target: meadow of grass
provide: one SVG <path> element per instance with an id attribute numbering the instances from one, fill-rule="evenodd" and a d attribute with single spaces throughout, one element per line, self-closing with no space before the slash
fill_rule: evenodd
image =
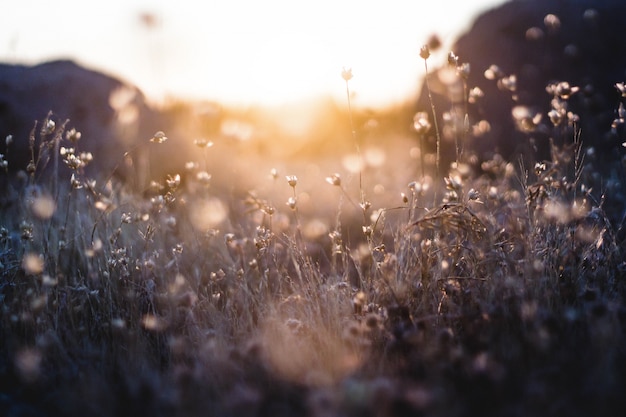
<path id="1" fill-rule="evenodd" d="M 568 95 L 563 83 L 552 86 L 553 100 L 544 117 L 553 139 L 550 160 L 507 159 L 495 153 L 483 160 L 470 146 L 487 126 L 479 120 L 447 116 L 445 127 L 434 124 L 433 110 L 399 122 L 414 125 L 413 137 L 401 137 L 377 129 L 377 121 L 352 109 L 345 116 L 340 145 L 330 140 L 316 161 L 290 154 L 268 162 L 267 152 L 230 146 L 210 138 L 194 140 L 197 157 L 186 164 L 185 170 L 151 182 L 139 192 L 134 182 L 104 175 L 94 179 L 85 174 L 91 160 L 99 157 L 81 149 L 80 134 L 51 117 L 37 124 L 30 138 L 34 159 L 16 175 L 9 170 L 10 152 L 1 159 L 7 186 L 0 217 L 0 414 L 10 416 L 173 416 L 365 416 L 422 415 L 436 416 L 617 415 L 626 408 L 626 330 L 624 232 L 621 228 L 623 168 L 617 156 L 611 175 L 601 176 L 592 151 L 576 128 L 576 117 L 565 112 Z M 167 140 L 168 132 L 158 132 L 140 146 L 157 147 Z M 519 123 L 526 130 L 540 119 L 521 117 Z M 461 78 L 468 69 L 451 56 Z M 349 97 L 351 72 L 343 70 Z M 428 49 L 419 54 L 427 63 Z"/>

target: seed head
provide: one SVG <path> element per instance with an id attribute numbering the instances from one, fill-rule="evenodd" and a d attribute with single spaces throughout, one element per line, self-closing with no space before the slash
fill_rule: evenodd
<path id="1" fill-rule="evenodd" d="M 207 172 L 205 171 L 201 171 L 196 174 L 196 178 L 199 183 L 203 185 L 208 185 L 211 179 L 211 175 Z"/>
<path id="2" fill-rule="evenodd" d="M 79 140 L 81 139 L 82 134 L 74 128 L 72 128 L 66 132 L 66 139 L 73 143 L 75 143 Z"/>
<path id="3" fill-rule="evenodd" d="M 167 184 L 169 188 L 174 189 L 178 188 L 180 184 L 181 180 L 181 178 L 179 174 L 175 174 L 174 176 L 168 175 L 166 181 Z"/>
<path id="4" fill-rule="evenodd" d="M 295 188 L 297 184 L 298 181 L 297 176 L 293 175 L 286 176 L 286 177 L 289 187 Z"/>
<path id="5" fill-rule="evenodd" d="M 504 73 L 503 72 L 497 65 L 493 64 L 484 72 L 484 77 L 489 80 L 495 80 L 504 77 Z"/>
<path id="6" fill-rule="evenodd" d="M 339 173 L 335 173 L 330 176 L 326 178 L 326 182 L 334 186 L 341 186 L 341 177 Z"/>
<path id="7" fill-rule="evenodd" d="M 72 173 L 70 180 L 70 182 L 72 189 L 79 189 L 83 188 L 83 185 L 81 181 L 76 177 L 75 173 Z"/>
<path id="8" fill-rule="evenodd" d="M 425 60 L 427 60 L 430 56 L 430 49 L 428 45 L 423 45 L 420 49 L 420 57 Z"/>
<path id="9" fill-rule="evenodd" d="M 353 78 L 352 69 L 350 68 L 346 68 L 344 67 L 341 74 L 343 79 L 347 82 Z"/>
<path id="10" fill-rule="evenodd" d="M 450 51 L 448 54 L 448 64 L 455 67 L 458 66 L 458 56 L 455 55 L 454 52 Z"/>
<path id="11" fill-rule="evenodd" d="M 208 148 L 213 146 L 214 144 L 213 142 L 205 138 L 199 138 L 194 140 L 194 145 L 195 145 L 200 148 Z"/>
<path id="12" fill-rule="evenodd" d="M 466 79 L 469 77 L 470 73 L 470 68 L 471 68 L 469 63 L 463 63 L 456 67 L 457 73 L 462 78 Z"/>
<path id="13" fill-rule="evenodd" d="M 478 87 L 474 87 L 469 91 L 468 100 L 469 103 L 475 103 L 484 96 L 484 92 Z"/>
<path id="14" fill-rule="evenodd" d="M 414 117 L 414 126 L 413 126 L 415 130 L 418 134 L 423 135 L 427 133 L 431 129 L 431 125 L 428 119 L 428 114 L 425 112 L 417 112 Z"/>
<path id="15" fill-rule="evenodd" d="M 150 142 L 160 144 L 168 140 L 168 139 L 164 133 L 165 132 L 159 131 L 157 131 L 150 140 Z"/>
<path id="16" fill-rule="evenodd" d="M 41 129 L 41 134 L 44 135 L 48 135 L 54 132 L 55 128 L 56 128 L 56 124 L 53 120 L 49 119 L 47 119 Z"/>

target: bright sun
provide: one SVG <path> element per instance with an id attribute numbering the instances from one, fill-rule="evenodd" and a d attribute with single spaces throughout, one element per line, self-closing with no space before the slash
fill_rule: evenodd
<path id="1" fill-rule="evenodd" d="M 433 33 L 439 34 L 447 47 L 465 29 L 476 13 L 503 0 L 483 0 L 476 2 L 445 0 L 430 3 L 401 0 L 378 1 L 370 0 L 325 0 L 298 2 L 287 0 L 239 0 L 199 2 L 188 0 L 151 2 L 146 0 L 112 0 L 106 3 L 94 4 L 70 0 L 57 0 L 54 5 L 31 0 L 24 0 L 12 6 L 13 10 L 0 16 L 0 35 L 9 41 L 0 55 L 3 61 L 33 62 L 56 58 L 73 58 L 88 66 L 118 75 L 137 85 L 154 99 L 169 96 L 199 99 L 211 99 L 232 104 L 280 104 L 325 95 L 338 97 L 345 93 L 340 73 L 343 66 L 352 67 L 355 75 L 351 85 L 363 105 L 382 105 L 405 99 L 415 93 L 423 69 L 417 57 L 419 46 Z M 66 22 L 50 29 L 50 21 Z"/>

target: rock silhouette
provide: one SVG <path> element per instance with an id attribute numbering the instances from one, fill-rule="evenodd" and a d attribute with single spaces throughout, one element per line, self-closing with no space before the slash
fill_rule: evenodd
<path id="1" fill-rule="evenodd" d="M 33 66 L 0 64 L 0 153 L 6 155 L 12 172 L 25 169 L 30 160 L 29 137 L 36 123 L 40 123 L 34 131 L 38 138 L 42 123 L 49 113 L 58 128 L 68 119 L 66 130 L 73 128 L 81 133 L 81 139 L 75 144 L 80 150 L 91 152 L 96 156 L 88 168 L 92 173 L 105 173 L 115 169 L 122 159 L 125 152 L 132 147 L 137 138 L 147 134 L 146 122 L 153 113 L 147 105 L 141 92 L 136 88 L 110 76 L 84 68 L 71 61 L 61 60 Z M 13 141 L 8 147 L 4 137 L 12 135 Z M 73 146 L 64 137 L 62 146 Z M 35 148 L 36 157 L 39 149 Z"/>

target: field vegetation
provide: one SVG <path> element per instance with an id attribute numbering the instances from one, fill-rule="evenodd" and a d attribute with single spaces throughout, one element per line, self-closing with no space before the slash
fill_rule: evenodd
<path id="1" fill-rule="evenodd" d="M 545 160 L 477 154 L 472 146 L 489 126 L 467 114 L 481 94 L 467 85 L 465 102 L 454 112 L 434 107 L 414 115 L 406 109 L 377 115 L 353 108 L 350 91 L 351 70 L 343 69 L 350 109 L 328 111 L 335 129 L 296 143 L 248 140 L 246 124 L 228 124 L 228 136 L 209 130 L 188 145 L 197 151 L 181 171 L 154 178 L 160 162 L 150 158 L 151 150 L 174 138 L 160 126 L 121 162 L 129 172 L 124 175 L 88 175 L 89 163 L 99 157 L 82 148 L 80 133 L 52 115 L 36 124 L 29 139 L 33 160 L 12 175 L 10 145 L 2 159 L 6 189 L 0 216 L 0 414 L 11 416 L 196 416 L 380 416 L 417 415 L 439 416 L 614 415 L 626 408 L 626 325 L 623 209 L 623 147 L 617 137 L 625 116 L 622 103 L 615 107 L 615 159 L 603 168 L 567 106 L 578 88 L 562 80 L 548 87 L 544 117 L 515 112 L 520 129 L 530 133 L 541 124 L 549 132 L 551 156 Z M 452 53 L 449 60 L 461 83 L 469 69 Z M 606 80 L 616 85 L 616 96 L 625 92 L 620 80 Z M 428 63 L 428 46 L 416 58 Z M 137 163 L 141 151 L 147 163 Z"/>

